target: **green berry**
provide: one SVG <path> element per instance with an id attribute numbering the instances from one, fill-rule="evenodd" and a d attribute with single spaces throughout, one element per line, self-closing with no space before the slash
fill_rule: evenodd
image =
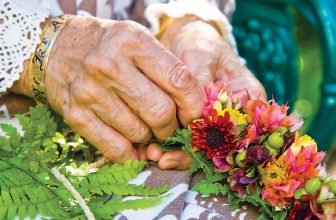
<path id="1" fill-rule="evenodd" d="M 329 190 L 335 194 L 336 194 L 336 180 L 332 180 L 328 182 Z"/>
<path id="2" fill-rule="evenodd" d="M 299 188 L 299 189 L 295 191 L 294 196 L 295 199 L 298 200 L 302 197 L 302 196 L 307 194 L 306 190 L 303 188 Z"/>
<path id="3" fill-rule="evenodd" d="M 269 155 L 272 156 L 277 155 L 279 153 L 279 149 L 271 148 L 266 141 L 264 145 L 269 151 Z"/>
<path id="4" fill-rule="evenodd" d="M 282 135 L 286 133 L 288 130 L 286 127 L 278 127 L 276 130 L 276 132 L 278 132 Z"/>
<path id="5" fill-rule="evenodd" d="M 269 136 L 267 140 L 268 146 L 270 146 L 272 148 L 278 149 L 282 147 L 284 143 L 284 139 L 281 134 L 282 133 L 276 132 L 273 133 Z"/>
<path id="6" fill-rule="evenodd" d="M 236 164 L 240 167 L 245 167 L 246 165 L 241 161 L 245 159 L 246 153 L 247 151 L 245 150 L 239 153 L 235 156 L 235 160 Z"/>
<path id="7" fill-rule="evenodd" d="M 310 179 L 306 182 L 305 187 L 306 192 L 310 194 L 314 194 L 316 192 L 321 188 L 322 184 L 321 180 L 318 178 L 314 178 Z"/>

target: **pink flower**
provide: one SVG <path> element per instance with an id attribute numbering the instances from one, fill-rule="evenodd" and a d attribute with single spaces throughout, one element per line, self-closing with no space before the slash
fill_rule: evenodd
<path id="1" fill-rule="evenodd" d="M 247 129 L 246 139 L 245 137 L 244 142 L 246 146 L 250 143 L 258 140 L 261 135 L 275 131 L 279 127 L 281 126 L 289 128 L 292 133 L 301 127 L 304 121 L 296 119 L 292 114 L 287 116 L 287 112 L 289 107 L 285 105 L 278 105 L 273 99 L 267 103 L 261 100 L 249 100 L 245 106 L 245 110 L 247 114 L 247 119 L 250 123 Z"/>
<path id="2" fill-rule="evenodd" d="M 289 178 L 293 178 L 301 182 L 300 187 L 304 187 L 304 185 L 306 181 L 317 176 L 319 172 L 319 170 L 317 167 L 321 162 L 326 154 L 323 152 L 317 152 L 316 150 L 316 146 L 312 145 L 307 147 L 302 148 L 300 152 L 295 156 L 292 151 L 291 148 L 289 148 L 284 159 L 285 162 L 289 163 L 291 167 L 291 171 L 289 177 Z"/>
<path id="3" fill-rule="evenodd" d="M 219 96 L 224 92 L 224 88 L 223 84 L 220 84 L 216 85 L 213 83 L 211 83 L 207 86 L 206 86 L 204 90 L 206 95 L 206 99 L 204 100 L 205 106 L 203 110 L 203 115 L 209 115 L 210 112 L 213 107 L 214 102 L 218 100 Z"/>

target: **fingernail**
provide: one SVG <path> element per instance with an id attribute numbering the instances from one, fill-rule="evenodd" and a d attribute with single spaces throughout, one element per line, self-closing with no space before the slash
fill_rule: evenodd
<path id="1" fill-rule="evenodd" d="M 155 145 L 157 144 L 150 144 L 147 149 L 146 154 L 147 152 L 147 158 L 150 160 L 154 161 L 158 161 L 162 158 L 163 152 L 160 148 Z"/>

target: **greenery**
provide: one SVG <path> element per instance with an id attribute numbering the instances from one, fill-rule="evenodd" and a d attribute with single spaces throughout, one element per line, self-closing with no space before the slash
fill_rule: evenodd
<path id="1" fill-rule="evenodd" d="M 84 213 L 73 196 L 51 172 L 51 168 L 57 166 L 82 196 L 97 219 L 111 219 L 116 213 L 126 209 L 141 209 L 157 205 L 162 199 L 161 194 L 167 191 L 168 187 L 151 188 L 143 185 L 127 184 L 130 180 L 136 177 L 147 164 L 142 161 L 127 161 L 122 165 L 116 164 L 108 165 L 96 170 L 88 169 L 88 163 L 94 160 L 95 150 L 77 134 L 73 132 L 60 120 L 51 114 L 46 107 L 38 105 L 31 108 L 26 115 L 15 115 L 23 129 L 23 136 L 18 132 L 16 128 L 8 124 L 1 124 L 0 127 L 6 134 L 0 137 L 0 219 L 13 219 L 17 217 L 23 219 L 28 216 L 32 220 L 38 215 L 55 219 L 86 219 Z M 134 195 L 147 197 L 133 200 L 123 200 L 125 195 Z"/>
<path id="2" fill-rule="evenodd" d="M 239 208 L 239 204 L 251 204 L 259 209 L 261 215 L 257 220 L 268 220 L 266 219 L 282 220 L 286 218 L 287 214 L 287 210 L 282 209 L 281 211 L 276 210 L 266 201 L 262 200 L 261 195 L 261 190 L 262 189 L 258 188 L 251 194 L 248 186 L 247 188 L 247 195 L 243 198 L 238 197 L 238 194 L 230 189 L 230 185 L 227 181 L 228 173 L 215 173 L 213 164 L 209 159 L 205 157 L 204 152 L 201 150 L 193 151 L 191 143 L 191 130 L 187 129 L 180 129 L 176 131 L 175 136 L 168 138 L 165 142 L 161 142 L 159 145 L 163 150 L 170 149 L 174 149 L 177 147 L 179 147 L 190 155 L 192 159 L 192 164 L 190 170 L 191 174 L 201 169 L 205 174 L 205 178 L 201 180 L 193 186 L 193 190 L 198 192 L 203 195 L 220 195 L 226 197 L 228 202 L 230 206 L 233 211 Z"/>
<path id="3" fill-rule="evenodd" d="M 198 170 L 203 170 L 206 174 L 208 176 L 212 176 L 214 175 L 212 162 L 207 158 L 204 155 L 203 151 L 201 150 L 195 151 L 192 149 L 191 138 L 191 130 L 187 129 L 177 129 L 175 135 L 167 138 L 168 139 L 162 142 L 157 142 L 158 146 L 162 149 L 166 151 L 169 150 L 181 149 L 187 153 L 192 159 L 192 163 L 190 167 L 190 172 L 193 173 L 197 171 Z"/>

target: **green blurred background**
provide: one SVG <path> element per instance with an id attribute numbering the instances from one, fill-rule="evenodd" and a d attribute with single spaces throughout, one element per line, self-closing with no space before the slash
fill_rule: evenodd
<path id="1" fill-rule="evenodd" d="M 291 106 L 291 110 L 296 116 L 306 121 L 300 133 L 308 133 L 318 142 L 319 150 L 331 151 L 336 141 L 336 0 L 236 0 L 236 10 L 232 20 L 234 34 L 236 38 L 239 52 L 242 57 L 246 59 L 247 65 L 264 85 L 270 98 L 274 97 L 277 102 L 286 103 Z"/>

